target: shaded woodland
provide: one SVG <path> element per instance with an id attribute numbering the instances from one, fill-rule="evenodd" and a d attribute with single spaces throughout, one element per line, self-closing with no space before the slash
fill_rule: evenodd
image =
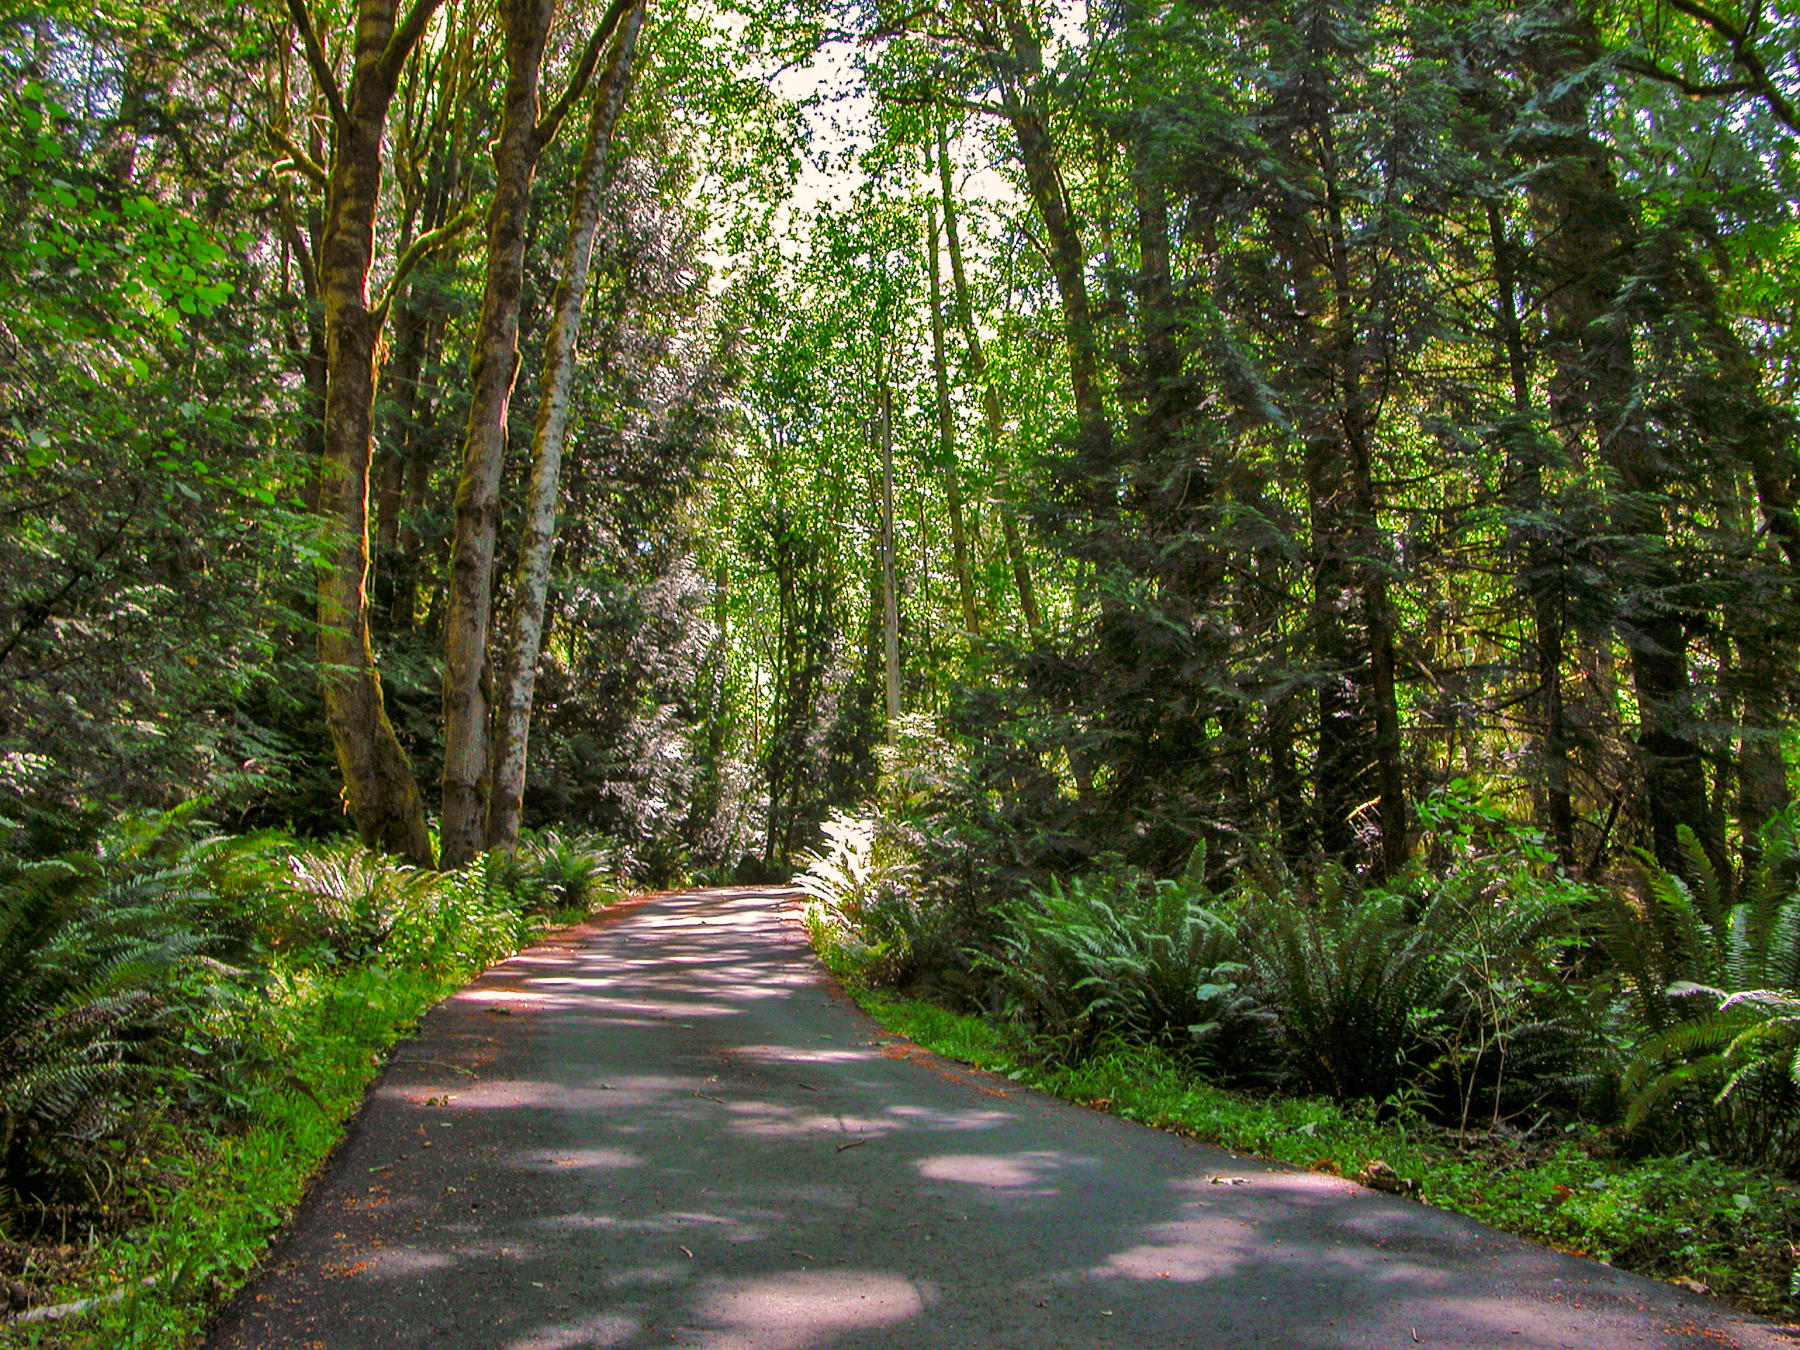
<path id="1" fill-rule="evenodd" d="M 1051 1061 L 1128 1043 L 1238 1084 L 1411 1106 L 1460 1130 L 1581 1122 L 1624 1131 L 1637 1151 L 1696 1149 L 1789 1172 L 1800 1163 L 1800 857 L 1794 804 L 1800 647 L 1794 308 L 1800 293 L 1800 17 L 1782 3 L 1104 0 L 1079 10 L 1006 0 L 693 6 L 657 0 L 39 0 L 0 11 L 0 951 L 14 975 L 0 999 L 0 1238 L 88 1211 L 96 1153 L 143 1093 L 170 1064 L 145 1048 L 178 1007 L 230 1021 L 190 956 L 236 972 L 370 959 L 393 932 L 448 953 L 469 877 L 500 926 L 583 891 L 594 867 L 646 884 L 811 878 L 816 936 L 860 981 L 905 984 L 1012 1023 Z M 414 872 L 308 890 L 305 883 L 344 831 Z M 179 1060 L 188 1110 L 230 1115 L 225 1033 Z M 46 972 L 97 925 L 130 956 L 59 987 Z M 294 887 L 337 897 L 303 923 L 283 908 Z"/>

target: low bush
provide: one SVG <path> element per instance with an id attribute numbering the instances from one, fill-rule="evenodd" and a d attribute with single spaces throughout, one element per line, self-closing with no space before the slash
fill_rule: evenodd
<path id="1" fill-rule="evenodd" d="M 43 1298 L 119 1293 L 78 1318 L 0 1329 L 0 1345 L 181 1346 L 212 1306 L 241 1279 L 332 1143 L 388 1048 L 436 1000 L 529 941 L 551 915 L 567 921 L 609 897 L 603 844 L 545 836 L 528 839 L 515 861 L 489 860 L 451 875 L 407 868 L 343 841 L 303 846 L 279 833 L 228 839 L 211 835 L 192 809 L 117 821 L 80 847 L 0 866 L 0 1253 L 27 1253 L 0 1273 Z"/>
<path id="2" fill-rule="evenodd" d="M 974 965 L 992 975 L 999 1009 L 1023 1028 L 1044 1059 L 1070 1063 L 1106 1039 L 1121 1037 L 1200 1057 L 1208 1044 L 1235 1047 L 1247 1036 L 1256 1014 L 1239 981 L 1246 974 L 1234 925 L 1204 881 L 1205 854 L 1198 852 L 1180 878 L 1154 879 L 1118 862 L 1093 874 L 1033 891 L 1001 908 L 993 948 L 977 954 Z"/>
<path id="3" fill-rule="evenodd" d="M 1570 910 L 1576 894 L 1565 887 L 1538 885 L 1515 855 L 1504 853 L 1458 864 L 1440 878 L 1415 867 L 1384 886 L 1362 886 L 1340 869 L 1327 869 L 1309 886 L 1268 870 L 1257 874 L 1243 901 L 1238 925 L 1254 991 L 1273 1016 L 1278 1044 L 1298 1086 L 1342 1101 L 1419 1095 L 1464 1128 L 1483 1115 L 1491 1125 L 1562 1092 L 1580 1074 L 1579 1051 L 1589 1034 L 1562 976 L 1577 933 Z"/>
<path id="4" fill-rule="evenodd" d="M 0 880 L 0 1239 L 53 1226 L 61 1234 L 86 1232 L 124 1204 L 117 1162 L 146 1127 L 145 1102 L 157 1089 L 205 1064 L 217 1048 L 207 1037 L 234 971 L 205 955 L 213 941 L 203 922 L 209 895 L 200 869 L 181 858 L 167 864 L 151 850 L 128 846 L 116 834 L 49 858 L 13 863 Z"/>
<path id="5" fill-rule="evenodd" d="M 924 922 L 918 911 L 918 868 L 903 827 L 883 817 L 835 812 L 821 827 L 824 839 L 818 847 L 798 855 L 803 868 L 792 880 L 810 899 L 806 917 L 807 929 L 833 969 L 878 984 L 900 983 L 916 969 L 916 939 Z"/>
<path id="6" fill-rule="evenodd" d="M 1800 960 L 1800 891 L 1791 877 L 1796 851 L 1789 835 L 1766 837 L 1760 863 L 1739 881 L 1735 898 L 1713 871 L 1690 833 L 1684 837 L 1694 881 L 1691 885 L 1642 858 L 1628 890 L 1609 896 L 1597 919 L 1606 954 L 1622 971 L 1621 1015 L 1627 1031 L 1629 1064 L 1622 1084 L 1631 1101 L 1625 1123 L 1653 1148 L 1699 1147 L 1723 1157 L 1772 1164 L 1792 1174 L 1800 1170 Z"/>

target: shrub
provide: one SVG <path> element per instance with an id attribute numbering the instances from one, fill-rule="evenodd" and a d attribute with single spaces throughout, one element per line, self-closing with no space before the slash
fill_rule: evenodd
<path id="1" fill-rule="evenodd" d="M 200 956 L 211 940 L 201 921 L 208 896 L 200 869 L 182 858 L 166 865 L 112 836 L 84 850 L 14 865 L 0 881 L 0 1220 L 40 1220 L 55 1212 L 80 1224 L 93 1221 L 107 1203 L 113 1177 L 106 1147 L 136 1120 L 150 1084 L 184 1063 L 208 1057 L 202 1027 L 228 970 Z"/>
<path id="2" fill-rule="evenodd" d="M 1245 1034 L 1247 1003 L 1236 982 L 1246 968 L 1238 961 L 1235 934 L 1204 881 L 1204 854 L 1198 851 L 1181 878 L 1156 880 L 1117 862 L 1102 871 L 1057 882 L 1002 907 L 1000 931 L 992 949 L 979 955 L 976 965 L 993 973 L 1004 1011 L 1028 1031 L 1041 1053 L 1054 1060 L 1075 1060 L 1107 1038 L 1123 1038 L 1193 1052 L 1229 1022 L 1239 1037 Z"/>
<path id="3" fill-rule="evenodd" d="M 1689 832 L 1683 837 L 1694 881 L 1691 885 L 1643 858 L 1638 865 L 1634 892 L 1613 898 L 1600 912 L 1602 942 L 1625 975 L 1624 1015 L 1637 1044 L 1623 1084 L 1631 1098 L 1627 1127 L 1680 1143 L 1699 1144 L 1727 1157 L 1800 1168 L 1800 940 L 1800 893 L 1790 880 L 1794 848 L 1787 838 L 1767 838 L 1760 862 L 1745 874 L 1734 901 Z"/>
<path id="4" fill-rule="evenodd" d="M 1537 1040 L 1573 1050 L 1584 1034 L 1559 995 L 1558 958 L 1570 939 L 1567 896 L 1554 888 L 1502 884 L 1518 860 L 1502 855 L 1457 868 L 1441 880 L 1415 869 L 1384 887 L 1361 887 L 1342 869 L 1327 869 L 1310 889 L 1265 872 L 1247 900 L 1241 930 L 1256 993 L 1274 1014 L 1285 1061 L 1302 1085 L 1338 1099 L 1391 1099 L 1401 1088 L 1438 1079 L 1441 1104 L 1467 1124 L 1481 1090 L 1496 1119 L 1504 1110 L 1508 1056 Z"/>
<path id="5" fill-rule="evenodd" d="M 273 916 L 276 941 L 291 946 L 321 945 L 335 962 L 365 961 L 381 950 L 395 930 L 428 916 L 439 899 L 440 875 L 395 863 L 349 839 L 293 853 L 287 860 L 288 875 L 281 888 L 282 905 Z"/>
<path id="6" fill-rule="evenodd" d="M 606 881 L 615 855 L 611 845 L 597 836 L 582 836 L 566 839 L 553 830 L 525 833 L 516 852 L 510 859 L 487 858 L 486 865 L 493 869 L 491 877 L 508 896 L 512 905 L 525 914 L 543 914 L 573 910 L 585 913 L 603 903 L 612 894 Z"/>
<path id="7" fill-rule="evenodd" d="M 916 892 L 918 869 L 904 829 L 878 815 L 853 816 L 836 811 L 822 826 L 823 844 L 798 856 L 805 868 L 792 879 L 810 898 L 807 927 L 835 969 L 879 984 L 900 982 L 913 970 L 920 925 Z"/>

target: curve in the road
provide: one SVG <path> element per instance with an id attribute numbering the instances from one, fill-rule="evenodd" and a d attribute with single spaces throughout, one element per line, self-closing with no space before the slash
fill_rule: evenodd
<path id="1" fill-rule="evenodd" d="M 1794 1346 L 1780 1331 L 1693 1296 L 1498 1234 L 1468 1220 L 1328 1177 L 1281 1169 L 1185 1142 L 934 1058 L 883 1033 L 835 991 L 806 947 L 792 891 L 739 889 L 655 896 L 498 966 L 433 1013 L 416 1040 L 402 1047 L 260 1278 L 226 1311 L 209 1343 L 216 1350 L 389 1347 L 489 1350 L 703 1347 L 707 1350 L 1052 1350 L 1059 1347 L 1328 1348 Z"/>

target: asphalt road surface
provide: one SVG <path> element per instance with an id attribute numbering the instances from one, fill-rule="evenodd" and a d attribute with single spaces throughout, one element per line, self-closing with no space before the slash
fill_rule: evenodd
<path id="1" fill-rule="evenodd" d="M 518 1350 L 680 1346 L 719 1350 L 1042 1350 L 1083 1347 L 1321 1350 L 1338 1347 L 1787 1347 L 1797 1341 L 1705 1299 L 1501 1235 L 1465 1219 L 1325 1176 L 1278 1168 L 1180 1140 L 935 1058 L 882 1032 L 837 993 L 806 947 L 792 891 L 738 889 L 653 896 L 504 963 L 429 1015 L 418 1038 L 398 1048 L 349 1137 L 257 1279 L 221 1317 L 210 1346 Z"/>

